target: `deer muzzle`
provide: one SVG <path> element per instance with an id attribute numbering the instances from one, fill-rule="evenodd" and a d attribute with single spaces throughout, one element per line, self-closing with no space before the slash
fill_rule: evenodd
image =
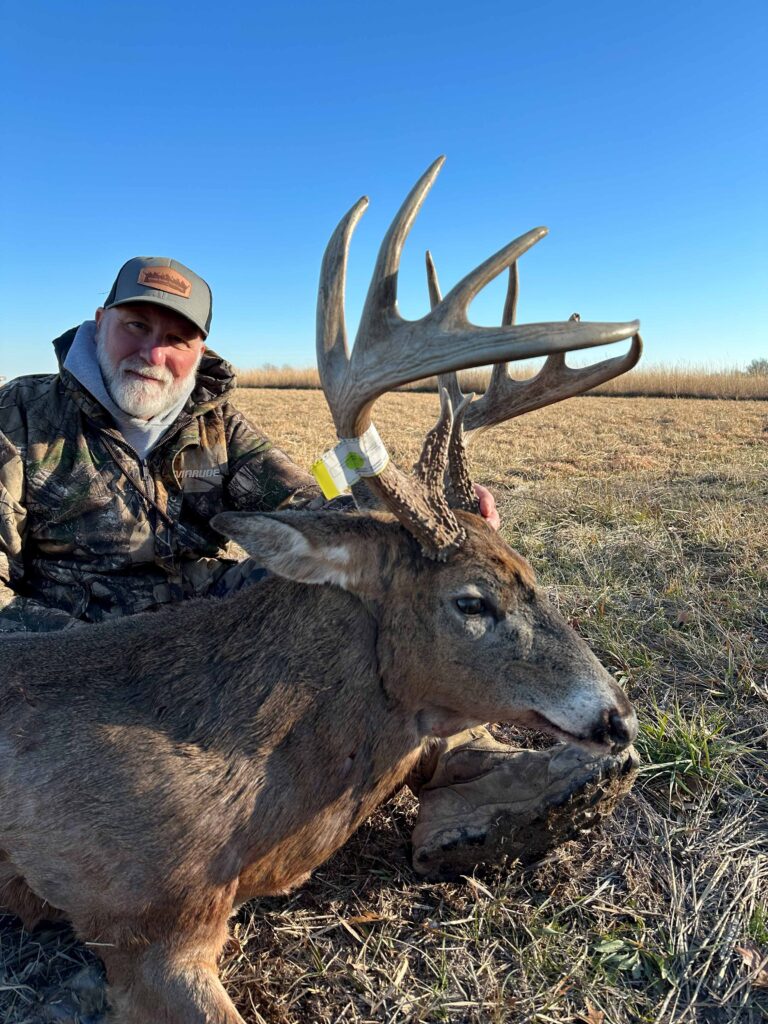
<path id="1" fill-rule="evenodd" d="M 557 707 L 533 711 L 524 717 L 526 725 L 549 733 L 569 742 L 575 742 L 591 748 L 622 750 L 631 745 L 638 736 L 638 724 L 635 710 L 619 686 L 605 673 L 607 678 L 597 694 L 589 694 L 592 687 L 575 685 L 569 698 Z"/>

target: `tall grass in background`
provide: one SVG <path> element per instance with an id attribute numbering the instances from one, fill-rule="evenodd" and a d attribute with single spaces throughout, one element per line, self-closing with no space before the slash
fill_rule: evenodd
<path id="1" fill-rule="evenodd" d="M 768 400 L 768 373 L 748 372 L 734 368 L 715 367 L 705 364 L 694 365 L 678 364 L 651 364 L 633 370 L 594 389 L 590 394 L 602 394 L 620 397 L 663 397 Z M 315 367 L 299 368 L 266 364 L 258 368 L 238 371 L 238 386 L 251 388 L 319 389 L 319 376 Z M 463 391 L 481 393 L 485 391 L 490 377 L 490 371 L 486 369 L 464 371 L 459 375 Z M 528 362 L 510 365 L 510 373 L 515 379 L 525 380 L 535 375 L 539 367 Z M 436 389 L 436 377 L 408 384 L 401 390 L 431 391 Z"/>

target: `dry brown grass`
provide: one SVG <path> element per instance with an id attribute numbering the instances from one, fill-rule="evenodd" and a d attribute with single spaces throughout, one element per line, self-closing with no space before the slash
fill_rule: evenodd
<path id="1" fill-rule="evenodd" d="M 749 374 L 736 369 L 717 369 L 705 366 L 667 365 L 643 365 L 594 389 L 593 394 L 634 397 L 711 398 L 747 400 L 768 400 L 768 374 Z M 260 368 L 237 371 L 240 387 L 247 388 L 312 389 L 320 387 L 316 367 L 301 368 L 267 365 Z M 480 394 L 486 390 L 490 375 L 489 370 L 470 370 L 460 374 L 463 390 Z M 510 372 L 517 379 L 524 380 L 534 376 L 537 371 L 530 363 L 512 364 Z M 429 378 L 407 386 L 402 390 L 435 392 L 436 378 Z M 585 364 L 583 360 L 575 365 Z"/>
<path id="2" fill-rule="evenodd" d="M 536 870 L 511 869 L 454 885 L 419 883 L 409 871 L 407 846 L 415 804 L 406 794 L 381 809 L 309 883 L 290 897 L 257 901 L 239 913 L 221 971 L 248 1024 L 535 1024 L 755 1024 L 768 1020 L 768 988 L 760 987 L 760 956 L 768 955 L 768 411 L 761 402 L 584 398 L 529 414 L 494 432 L 475 454 L 476 477 L 494 487 L 508 540 L 527 556 L 559 605 L 625 686 L 639 709 L 644 766 L 633 794 L 597 835 L 566 845 Z M 89 955 L 62 934 L 28 938 L 9 920 L 0 934 L 5 973 L 0 989 L 0 1018 L 10 1024 L 41 1023 L 56 999 L 75 1001 L 71 981 Z M 333 441 L 330 418 L 317 391 L 243 390 L 238 404 L 305 466 Z M 392 453 L 405 464 L 417 455 L 418 439 L 437 414 L 436 396 L 396 394 L 382 400 L 375 419 Z M 92 1004 L 76 1020 L 94 1024 L 102 1018 Z"/>

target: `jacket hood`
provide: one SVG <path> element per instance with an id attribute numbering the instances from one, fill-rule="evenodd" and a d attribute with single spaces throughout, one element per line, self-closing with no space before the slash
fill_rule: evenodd
<path id="1" fill-rule="evenodd" d="M 207 347 L 198 368 L 196 384 L 185 407 L 186 412 L 197 414 L 213 407 L 230 397 L 236 388 L 236 376 L 232 365 Z M 60 373 L 66 373 L 79 389 L 77 381 L 62 368 L 67 354 L 74 340 L 78 328 L 74 326 L 52 342 L 58 362 Z"/>

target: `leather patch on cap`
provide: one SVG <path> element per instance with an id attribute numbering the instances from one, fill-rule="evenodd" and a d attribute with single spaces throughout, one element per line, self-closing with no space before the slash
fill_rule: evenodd
<path id="1" fill-rule="evenodd" d="M 189 298 L 192 288 L 192 283 L 172 268 L 151 266 L 142 268 L 138 276 L 138 284 L 184 297 Z"/>

